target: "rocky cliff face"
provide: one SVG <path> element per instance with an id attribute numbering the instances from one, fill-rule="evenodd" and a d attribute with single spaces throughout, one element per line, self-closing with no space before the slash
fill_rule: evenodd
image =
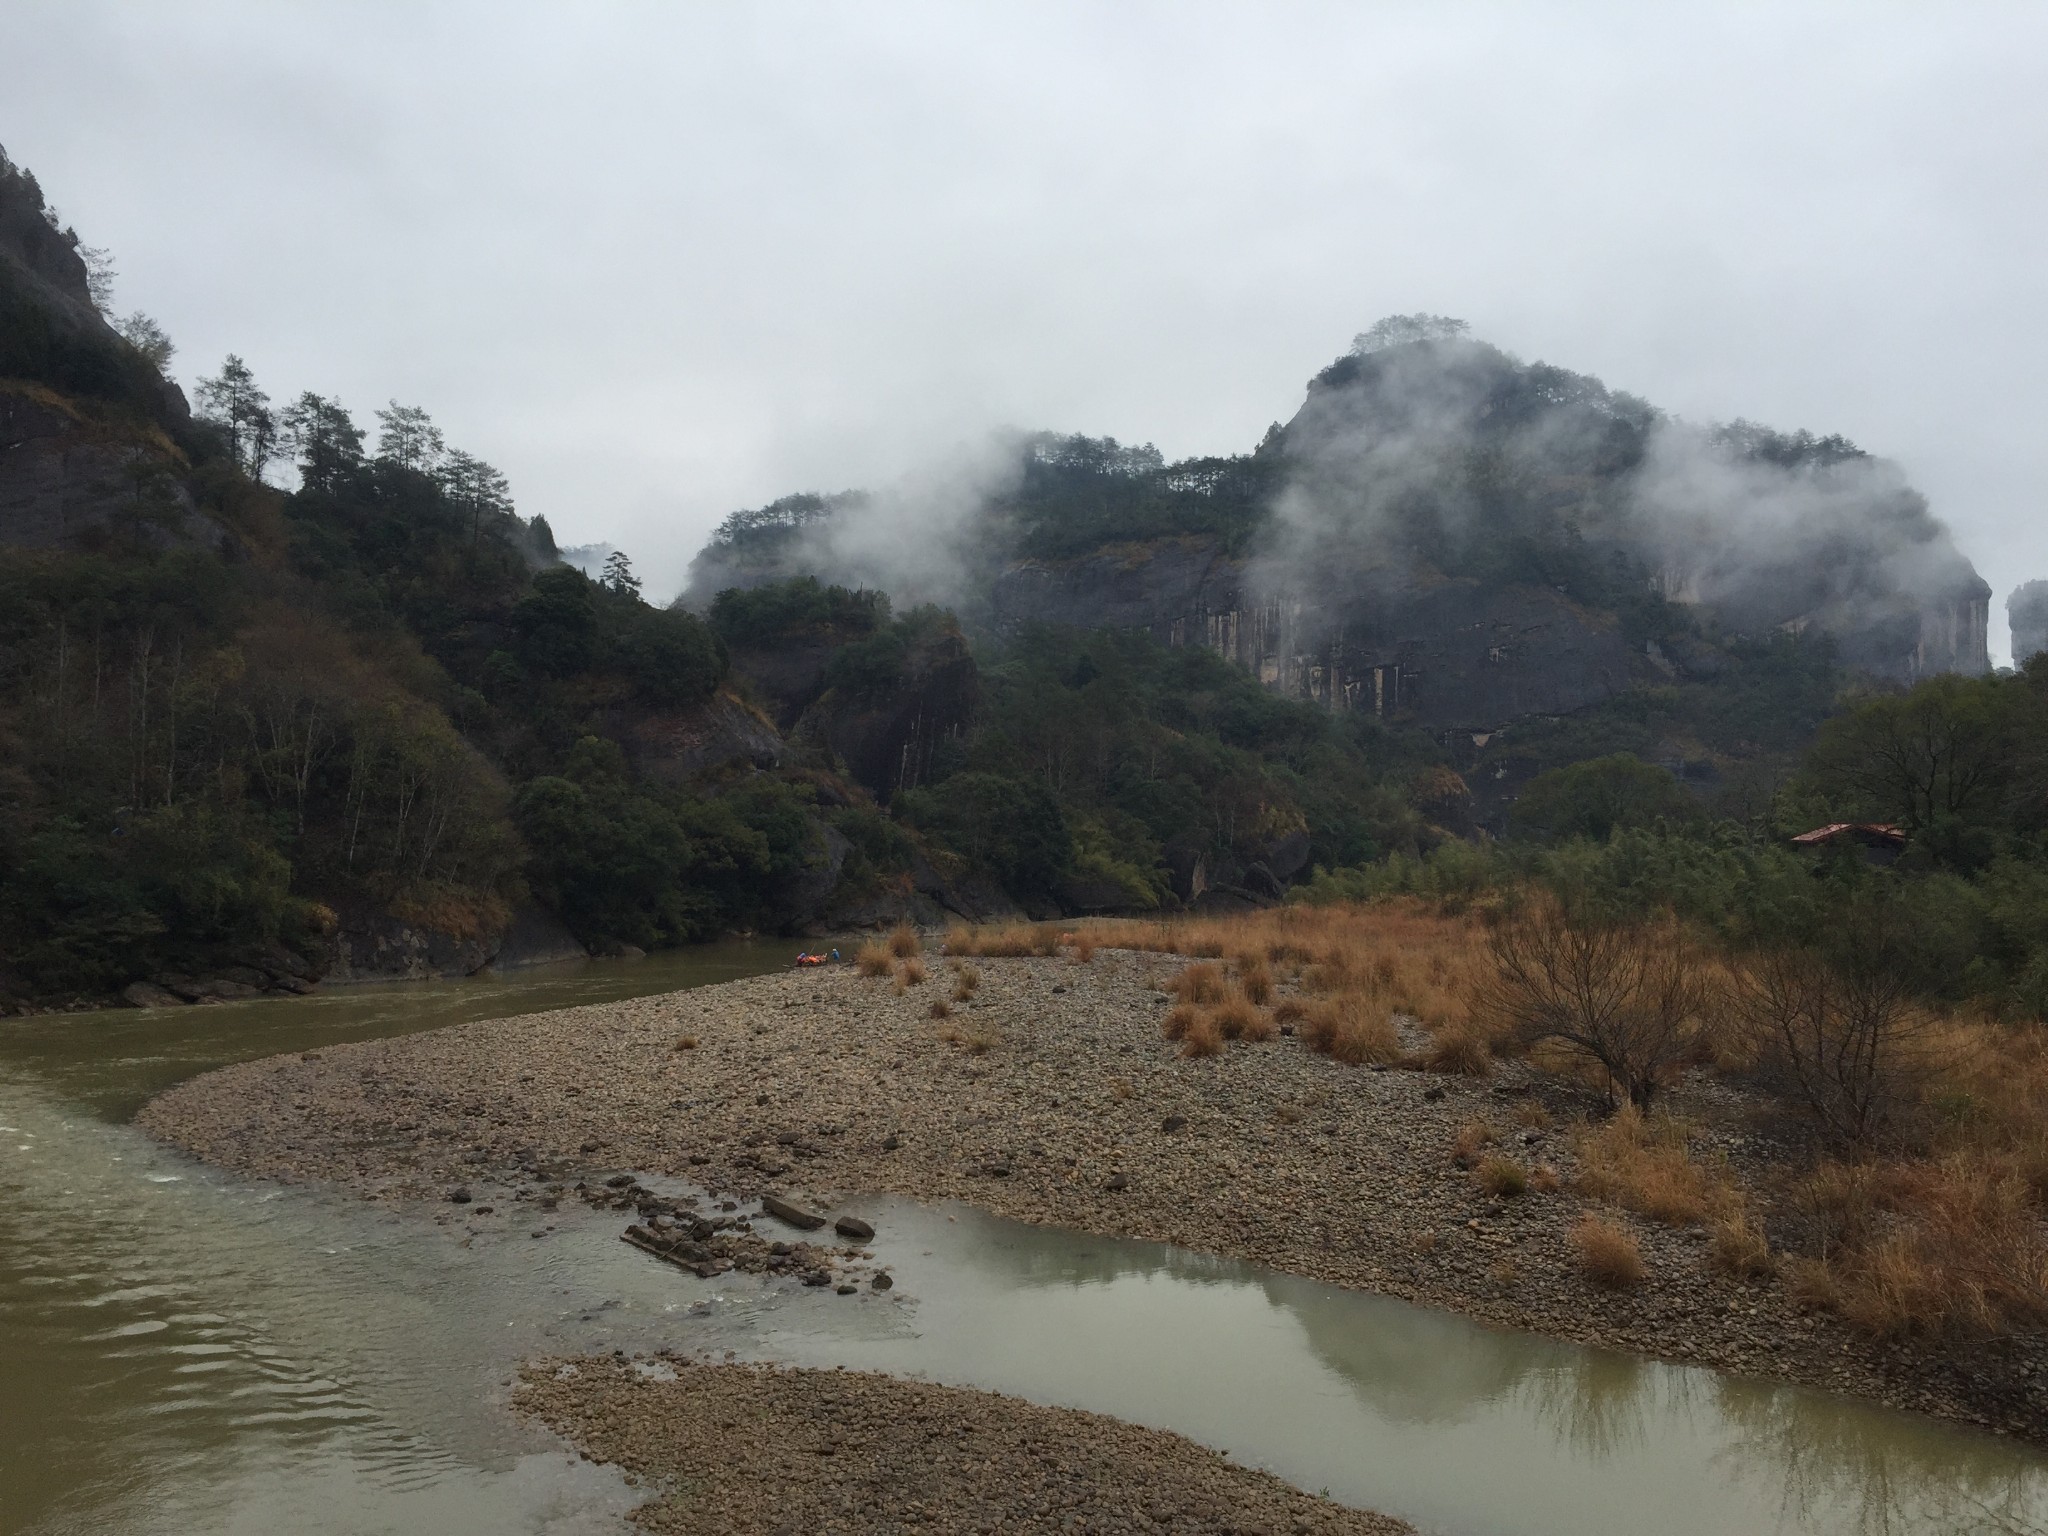
<path id="1" fill-rule="evenodd" d="M 1000 629 L 1035 624 L 1145 628 L 1164 645 L 1203 645 L 1239 665 L 1279 693 L 1342 711 L 1407 717 L 1433 729 L 1489 730 L 1528 715 L 1570 713 L 1629 687 L 1633 659 L 1612 620 L 1580 608 L 1551 590 L 1520 586 L 1489 588 L 1471 580 L 1441 579 L 1408 591 L 1367 590 L 1335 603 L 1257 592 L 1250 561 L 1224 553 L 1215 539 L 1185 538 L 1152 544 L 1115 546 L 1069 562 L 1021 561 L 1002 569 L 992 585 L 992 611 Z"/>
<path id="2" fill-rule="evenodd" d="M 92 301 L 86 266 L 74 235 L 54 227 L 35 180 L 0 156 L 0 381 L 0 497 L 0 545 L 45 548 L 86 544 L 114 534 L 157 546 L 192 539 L 218 548 L 227 539 L 223 529 L 197 512 L 183 480 L 183 459 L 168 432 L 182 431 L 191 419 L 181 391 L 113 330 Z"/>
<path id="3" fill-rule="evenodd" d="M 107 538 L 156 547 L 191 541 L 217 550 L 226 547 L 231 537 L 219 523 L 199 511 L 183 481 L 177 451 L 160 433 L 100 418 L 71 400 L 32 385 L 0 383 L 0 545 L 28 548 L 82 547 Z"/>
<path id="4" fill-rule="evenodd" d="M 191 420 L 182 391 L 116 333 L 93 302 L 86 266 L 75 233 L 57 228 L 35 178 L 0 155 L 0 378 L 37 381 L 69 394 L 112 403 L 175 433 Z"/>

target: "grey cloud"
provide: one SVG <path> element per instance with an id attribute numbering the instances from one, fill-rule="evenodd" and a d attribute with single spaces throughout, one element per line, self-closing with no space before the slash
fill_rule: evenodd
<path id="1" fill-rule="evenodd" d="M 0 51 L 0 139 L 122 273 L 116 301 L 167 326 L 186 379 L 238 351 L 277 398 L 310 387 L 366 411 L 391 396 L 421 402 L 571 543 L 610 541 L 630 551 L 654 590 L 676 588 L 691 553 L 722 515 L 807 485 L 893 484 L 948 444 L 1006 423 L 1156 442 L 1172 458 L 1245 446 L 1298 402 L 1299 382 L 1373 315 L 1422 307 L 1464 315 L 1500 345 L 1596 374 L 1694 420 L 1753 419 L 1843 433 L 1899 463 L 1999 585 L 2048 570 L 2048 524 L 2035 511 L 2048 471 L 2048 381 L 2037 361 L 2048 301 L 2035 275 L 2048 209 L 2033 195 L 2048 147 L 2048 12 L 2020 4 L 1928 8 L 1077 4 L 683 7 L 14 0 Z"/>

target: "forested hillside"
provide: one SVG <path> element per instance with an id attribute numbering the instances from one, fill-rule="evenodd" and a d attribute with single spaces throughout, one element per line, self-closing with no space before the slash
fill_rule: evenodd
<path id="1" fill-rule="evenodd" d="M 396 401 L 362 418 L 313 391 L 278 401 L 232 356 L 187 401 L 165 372 L 172 343 L 145 315 L 111 321 L 106 259 L 59 225 L 31 176 L 0 161 L 0 998 L 39 1005 L 114 995 L 199 997 L 689 941 L 739 929 L 808 933 L 881 921 L 1226 906 L 1332 891 L 1473 891 L 1532 860 L 1586 860 L 1667 900 L 1748 912 L 1766 891 L 1817 889 L 1785 837 L 1831 817 L 1897 820 L 1908 840 L 1893 877 L 1936 906 L 1963 983 L 2012 1000 L 2041 991 L 2042 679 L 1901 678 L 1929 662 L 1927 615 L 1976 581 L 1898 477 L 1842 441 L 1741 429 L 1683 442 L 1745 487 L 1730 503 L 1663 502 L 1675 430 L 1642 403 L 1413 320 L 1369 337 L 1311 385 L 1308 406 L 1248 455 L 1176 462 L 1102 438 L 1023 437 L 982 495 L 905 534 L 933 559 L 906 575 L 860 521 L 902 517 L 887 492 L 796 496 L 730 518 L 700 558 L 690 603 L 651 606 L 622 554 L 595 579 L 561 562 L 545 521 L 520 516 L 506 478 Z M 1786 585 L 1810 550 L 1737 561 L 1730 538 L 1667 549 L 1668 517 L 1735 529 L 1767 496 L 1804 498 L 1843 547 L 1923 550 L 1921 587 L 1883 577 L 1900 562 L 1841 560 L 1821 587 Z"/>

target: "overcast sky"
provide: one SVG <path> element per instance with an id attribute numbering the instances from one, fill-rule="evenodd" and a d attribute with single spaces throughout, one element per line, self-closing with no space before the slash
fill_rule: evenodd
<path id="1" fill-rule="evenodd" d="M 0 140 L 87 240 L 115 252 L 118 306 L 148 310 L 172 332 L 186 385 L 235 350 L 278 398 L 312 387 L 368 414 L 390 397 L 429 408 L 454 443 L 497 463 L 564 542 L 607 540 L 631 552 L 653 591 L 673 591 L 702 536 L 726 511 L 791 491 L 887 481 L 1002 425 L 1153 441 L 1169 455 L 1243 450 L 1298 405 L 1305 380 L 1378 316 L 1421 309 L 1459 316 L 1507 350 L 1591 373 L 1686 416 L 1838 431 L 1905 464 L 1994 587 L 1993 654 L 2005 651 L 2004 592 L 2048 568 L 2044 243 L 2048 211 L 2048 6 L 1072 4 L 324 4 L 5 0 L 0 16 Z"/>

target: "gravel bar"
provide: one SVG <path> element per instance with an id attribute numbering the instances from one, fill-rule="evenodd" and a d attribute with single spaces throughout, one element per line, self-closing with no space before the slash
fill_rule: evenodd
<path id="1" fill-rule="evenodd" d="M 1521 1103 L 1547 1100 L 1561 1121 L 1587 1102 L 1511 1063 L 1489 1080 L 1340 1066 L 1286 1037 L 1188 1061 L 1159 1034 L 1175 958 L 1104 950 L 1085 966 L 1063 959 L 975 960 L 981 987 L 942 1021 L 930 1009 L 953 985 L 945 966 L 905 991 L 836 966 L 228 1066 L 174 1088 L 143 1109 L 143 1127 L 206 1160 L 265 1178 L 332 1181 L 373 1199 L 445 1201 L 452 1185 L 477 1191 L 473 1205 L 440 1208 L 443 1221 L 530 1221 L 532 1202 L 560 1196 L 535 1183 L 538 1169 L 597 1186 L 617 1170 L 676 1177 L 745 1201 L 774 1191 L 825 1207 L 858 1190 L 963 1201 L 1004 1216 L 1101 1234 L 1158 1240 L 1576 1341 L 1806 1383 L 2048 1440 L 2048 1374 L 2039 1337 L 1983 1343 L 1871 1341 L 1793 1303 L 1775 1283 L 1736 1281 L 1708 1269 L 1704 1233 L 1633 1220 L 1648 1276 L 1633 1292 L 1599 1289 L 1581 1278 L 1568 1230 L 1585 1203 L 1569 1192 L 1573 1162 L 1566 1130 L 1517 1126 Z M 1497 1125 L 1515 1156 L 1560 1170 L 1565 1190 L 1497 1201 L 1451 1161 L 1458 1126 L 1477 1116 Z M 1722 1149 L 1739 1175 L 1757 1179 L 1728 1088 L 1705 1080 L 1679 1090 L 1675 1107 L 1726 1126 Z"/>
<path id="2" fill-rule="evenodd" d="M 1074 1532 L 1327 1533 L 1331 1536 L 1396 1536 L 1412 1530 L 1403 1522 L 1320 1499 L 1177 1435 L 1070 1408 L 1042 1406 L 1004 1395 L 864 1373 L 599 1356 L 534 1362 L 524 1371 L 513 1402 L 598 1460 L 617 1465 L 655 1495 L 632 1516 L 646 1531 L 704 1536 L 747 1533 Z"/>

